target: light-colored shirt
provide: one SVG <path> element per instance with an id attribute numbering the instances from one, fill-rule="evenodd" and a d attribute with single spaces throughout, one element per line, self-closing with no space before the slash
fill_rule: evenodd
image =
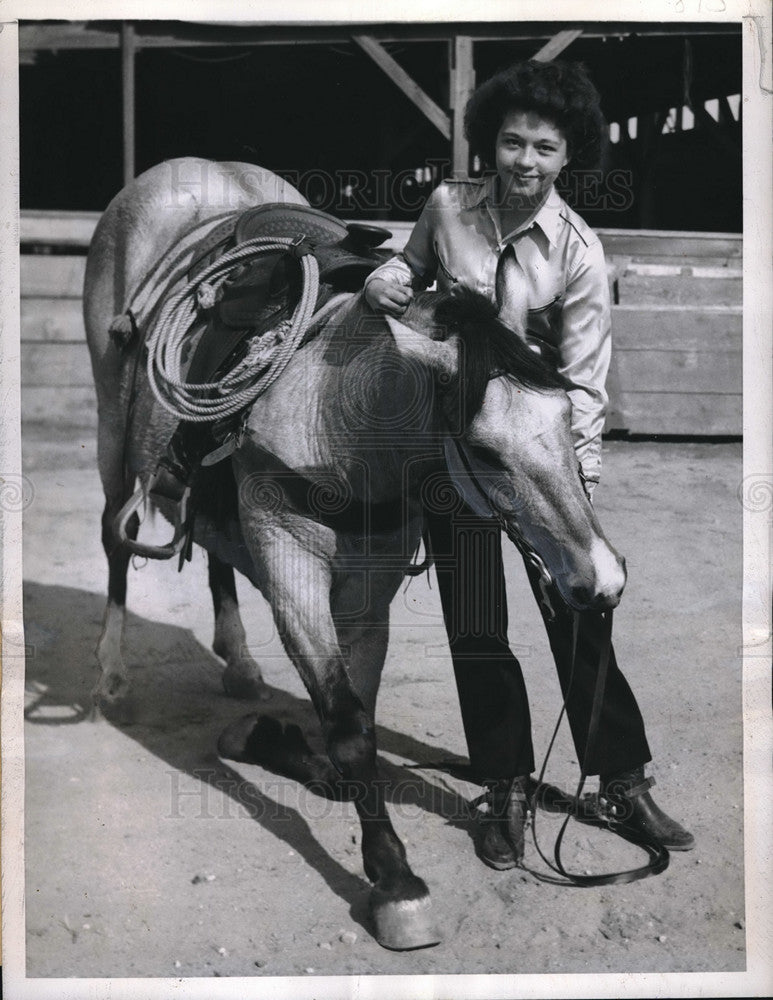
<path id="1" fill-rule="evenodd" d="M 536 214 L 523 227 L 502 235 L 493 202 L 495 177 L 478 180 L 444 182 L 432 193 L 402 253 L 380 266 L 367 280 L 378 278 L 422 289 L 436 281 L 440 291 L 460 282 L 500 305 L 500 317 L 571 381 L 572 429 L 575 448 L 585 479 L 594 484 L 599 480 L 601 464 L 601 437 L 607 400 L 605 385 L 611 353 L 609 287 L 603 249 L 596 235 L 553 189 Z"/>

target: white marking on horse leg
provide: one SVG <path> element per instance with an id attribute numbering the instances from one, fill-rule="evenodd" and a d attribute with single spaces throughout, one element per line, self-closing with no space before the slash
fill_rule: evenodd
<path id="1" fill-rule="evenodd" d="M 246 635 L 240 615 L 238 604 L 228 595 L 223 595 L 221 599 L 221 606 L 216 618 L 213 645 L 213 651 L 230 665 L 239 662 L 245 652 Z"/>
<path id="2" fill-rule="evenodd" d="M 259 667 L 247 648 L 246 635 L 237 602 L 227 594 L 222 594 L 220 608 L 216 617 L 213 645 L 214 652 L 226 662 L 223 678 L 224 685 L 228 693 L 236 697 L 245 697 L 264 696 L 265 684 Z"/>
<path id="3" fill-rule="evenodd" d="M 215 611 L 215 628 L 213 644 L 213 651 L 227 663 L 222 677 L 225 690 L 231 696 L 241 698 L 268 698 L 269 694 L 258 665 L 248 651 L 245 632 L 241 618 L 236 595 L 234 574 L 232 568 L 210 554 L 209 565 L 209 580 Z"/>
<path id="4" fill-rule="evenodd" d="M 106 607 L 102 633 L 98 642 L 96 653 L 100 671 L 100 675 L 93 691 L 94 700 L 104 699 L 110 702 L 116 701 L 127 691 L 129 684 L 127 672 L 122 655 L 122 642 L 126 608 L 109 599 Z"/>

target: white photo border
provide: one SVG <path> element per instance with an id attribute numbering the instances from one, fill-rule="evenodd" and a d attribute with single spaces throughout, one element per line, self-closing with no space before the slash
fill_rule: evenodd
<path id="1" fill-rule="evenodd" d="M 771 77 L 771 4 L 766 0 L 557 0 L 546 10 L 539 0 L 415 1 L 411 3 L 326 0 L 323 19 L 315 0 L 185 0 L 103 0 L 97 13 L 93 0 L 0 0 L 0 103 L 3 135 L 0 157 L 0 471 L 21 470 L 19 364 L 19 251 L 18 20 L 169 19 L 251 23 L 292 23 L 464 21 L 649 22 L 737 22 L 743 25 L 744 343 L 744 488 L 757 489 L 769 499 L 763 511 L 744 503 L 744 730 L 747 971 L 738 973 L 442 976 L 395 977 L 387 976 L 226 979 L 27 979 L 25 974 L 23 668 L 23 632 L 21 604 L 21 516 L 1 513 L 0 600 L 2 611 L 2 811 L 3 985 L 11 1000 L 126 998 L 225 998 L 246 996 L 306 998 L 349 997 L 417 1000 L 421 998 L 572 997 L 670 997 L 767 996 L 772 994 L 773 886 L 770 876 L 773 821 L 771 690 L 771 536 L 773 532 L 773 341 L 773 233 L 771 136 L 773 132 L 773 83 Z"/>

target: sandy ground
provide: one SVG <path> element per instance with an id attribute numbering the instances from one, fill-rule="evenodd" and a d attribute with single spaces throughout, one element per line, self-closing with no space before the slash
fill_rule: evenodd
<path id="1" fill-rule="evenodd" d="M 219 760 L 214 749 L 221 729 L 252 707 L 226 697 L 219 682 L 221 664 L 211 651 L 212 621 L 203 553 L 181 576 L 171 564 L 150 564 L 131 575 L 125 649 L 135 688 L 132 720 L 119 724 L 87 719 L 107 578 L 98 532 L 101 503 L 91 434 L 29 426 L 24 443 L 25 470 L 36 492 L 26 515 L 24 559 L 28 710 L 26 729 L 26 848 L 27 966 L 29 976 L 253 976 L 365 974 L 734 971 L 745 968 L 742 814 L 740 604 L 741 570 L 740 444 L 608 443 L 597 506 L 608 536 L 627 557 L 630 584 L 616 618 L 617 652 L 647 719 L 659 803 L 693 830 L 699 846 L 689 854 L 674 854 L 665 874 L 628 886 L 576 889 L 544 884 L 532 872 L 546 870 L 531 842 L 527 846 L 526 869 L 497 873 L 475 858 L 467 804 L 479 789 L 432 770 L 405 767 L 466 752 L 435 588 L 422 576 L 398 594 L 378 716 L 382 770 L 392 783 L 392 814 L 413 866 L 429 884 L 445 941 L 436 948 L 397 954 L 381 949 L 371 935 L 354 807 L 330 803 L 260 768 Z M 523 663 L 531 696 L 538 756 L 544 752 L 561 704 L 543 630 L 515 550 L 508 553 L 512 643 Z M 239 581 L 249 642 L 274 690 L 271 712 L 314 728 L 301 684 L 279 646 L 264 600 Z M 607 871 L 641 864 L 644 855 L 607 833 L 572 824 L 566 838 L 565 861 L 577 870 Z M 569 789 L 578 778 L 574 752 L 564 731 L 550 760 L 549 777 Z M 539 844 L 550 855 L 558 824 L 554 817 L 539 814 Z"/>

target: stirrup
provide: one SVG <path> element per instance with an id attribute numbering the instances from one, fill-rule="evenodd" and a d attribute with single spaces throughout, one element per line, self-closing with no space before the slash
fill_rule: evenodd
<path id="1" fill-rule="evenodd" d="M 158 469 L 150 480 L 147 493 L 141 485 L 119 512 L 115 521 L 115 529 L 119 539 L 132 553 L 152 559 L 163 560 L 170 559 L 179 554 L 185 544 L 187 536 L 187 508 L 191 491 L 190 486 L 186 485 L 175 507 L 174 532 L 172 540 L 165 545 L 154 545 L 137 541 L 128 535 L 127 528 L 129 520 L 144 505 L 147 494 L 151 493 L 159 482 L 162 470 Z"/>

